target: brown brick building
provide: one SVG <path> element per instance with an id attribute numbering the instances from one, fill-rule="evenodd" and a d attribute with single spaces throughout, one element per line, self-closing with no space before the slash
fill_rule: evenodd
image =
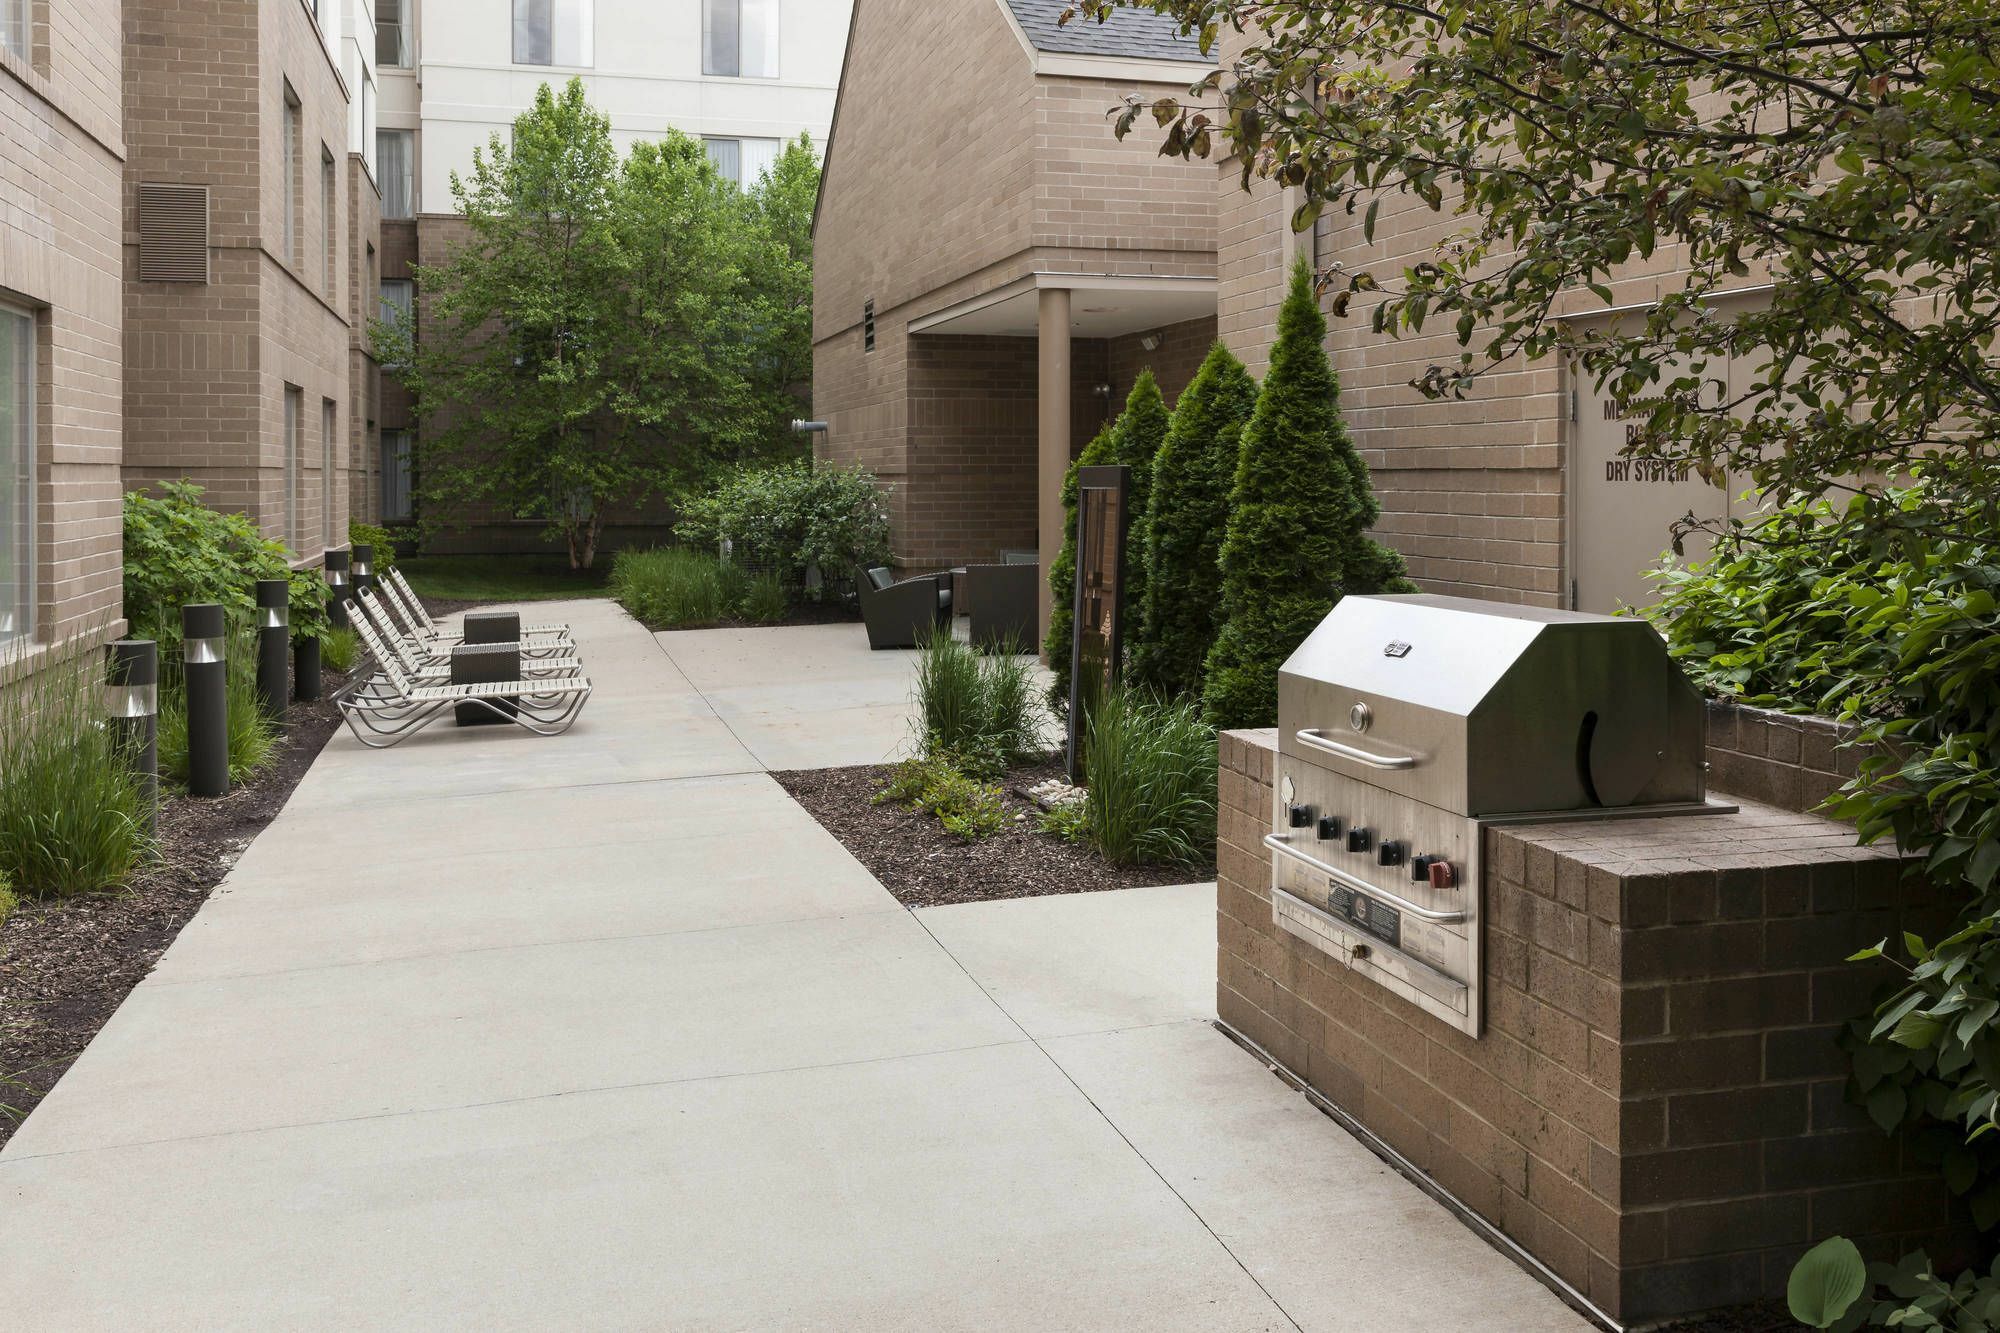
<path id="1" fill-rule="evenodd" d="M 344 542 L 349 509 L 351 422 L 367 406 L 357 316 L 372 304 L 350 279 L 356 240 L 367 245 L 376 205 L 348 152 L 349 90 L 312 6 L 280 0 L 148 0 L 125 11 L 126 269 L 125 479 L 130 487 L 184 476 L 203 485 L 215 506 L 243 511 L 305 562 Z"/>
<path id="2" fill-rule="evenodd" d="M 1141 134 L 1118 142 L 1105 112 L 1130 93 L 1149 98 L 1187 87 L 1208 69 L 1195 45 L 1154 14 L 1122 11 L 1108 24 L 1057 24 L 1064 0 L 859 0 L 854 13 L 815 222 L 814 415 L 828 423 L 821 456 L 867 467 L 890 486 L 897 563 L 929 567 L 996 558 L 1001 549 L 1040 549 L 1046 562 L 1060 543 L 1059 487 L 1068 462 L 1123 399 L 1140 367 L 1151 365 L 1171 403 L 1207 350 L 1216 328 L 1214 168 L 1162 159 Z"/>
<path id="3" fill-rule="evenodd" d="M 121 331 L 120 183 L 126 155 L 120 79 L 120 7 L 116 0 L 68 0 L 23 6 L 0 25 L 0 276 L 0 620 L 0 646 L 30 653 L 82 631 L 114 631 L 120 611 L 120 425 L 124 344 Z"/>

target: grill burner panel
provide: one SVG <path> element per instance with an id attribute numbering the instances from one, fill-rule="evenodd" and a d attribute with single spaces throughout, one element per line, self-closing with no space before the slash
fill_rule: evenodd
<path id="1" fill-rule="evenodd" d="M 1733 808 L 1704 804 L 1703 711 L 1698 694 L 1668 657 L 1660 637 L 1642 621 L 1433 596 L 1345 597 L 1286 662 L 1279 677 L 1280 755 L 1270 849 L 1275 922 L 1339 961 L 1474 1036 L 1481 1026 L 1483 876 L 1479 860 L 1484 823 L 1690 813 Z"/>

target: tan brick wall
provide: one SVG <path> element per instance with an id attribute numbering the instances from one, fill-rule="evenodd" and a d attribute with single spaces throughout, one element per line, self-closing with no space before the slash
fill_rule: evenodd
<path id="1" fill-rule="evenodd" d="M 205 485 L 216 507 L 245 510 L 273 538 L 284 535 L 284 387 L 301 389 L 299 558 L 316 559 L 321 551 L 322 507 L 331 500 L 337 542 L 345 520 L 346 489 L 336 480 L 348 465 L 351 378 L 347 266 L 353 263 L 350 218 L 335 216 L 336 267 L 330 283 L 322 255 L 328 206 L 343 215 L 349 192 L 342 181 L 348 95 L 303 5 L 283 0 L 166 0 L 126 8 L 124 81 L 130 154 L 126 190 L 126 481 L 131 486 L 184 475 Z M 134 188 L 143 180 L 198 183 L 210 186 L 211 281 L 204 285 L 137 281 Z M 300 102 L 297 245 L 285 254 L 283 108 L 287 82 Z M 322 402 L 337 404 L 334 476 L 322 473 Z M 329 199 L 321 177 L 321 146 L 335 154 L 335 187 Z"/>
<path id="2" fill-rule="evenodd" d="M 1217 339 L 1217 320 L 1209 317 L 1171 325 L 1144 333 L 1136 333 L 1106 340 L 1108 378 L 1113 402 L 1122 406 L 1140 370 L 1151 369 L 1168 406 L 1172 408 Z M 1158 346 L 1148 351 L 1141 341 L 1148 336 L 1158 337 Z"/>
<path id="3" fill-rule="evenodd" d="M 0 278 L 0 300 L 28 312 L 36 322 L 36 638 L 42 642 L 64 640 L 82 631 L 117 629 L 121 612 L 121 436 L 122 350 L 119 227 L 120 172 L 126 148 L 121 125 L 120 6 L 113 0 L 77 0 L 41 9 L 30 60 L 0 56 Z"/>
<path id="4" fill-rule="evenodd" d="M 1633 1323 L 1778 1294 L 1797 1255 L 1822 1236 L 1842 1232 L 1881 1256 L 1929 1243 L 1948 1253 L 1956 1226 L 1942 1181 L 1903 1144 L 1883 1137 L 1843 1095 L 1846 1059 L 1833 1040 L 1843 1020 L 1864 1011 L 1879 975 L 1842 959 L 1905 924 L 1924 929 L 1933 915 L 1889 852 L 1855 847 L 1851 829 L 1809 816 L 1748 804 L 1736 815 L 1487 829 L 1485 849 L 1485 1033 L 1470 1039 L 1272 925 L 1269 864 L 1259 839 L 1273 824 L 1274 732 L 1224 732 L 1221 742 L 1218 947 L 1219 1015 L 1616 1318 Z"/>
<path id="5" fill-rule="evenodd" d="M 382 415 L 382 377 L 374 353 L 368 323 L 378 315 L 384 244 L 379 189 L 360 153 L 351 153 L 344 166 L 348 198 L 348 249 L 346 313 L 349 323 L 349 379 L 346 415 L 347 457 L 345 463 L 347 511 L 352 518 L 373 522 L 380 518 L 379 432 Z M 345 536 L 344 522 L 336 535 L 336 546 Z"/>
<path id="6" fill-rule="evenodd" d="M 1207 167 L 1167 161 L 1136 137 L 1120 143 L 1105 113 L 1142 84 L 1033 74 L 1028 55 L 991 0 L 947 0 L 944 10 L 910 0 L 862 0 L 858 3 L 816 227 L 814 415 L 830 424 L 819 452 L 836 463 L 868 467 L 889 487 L 898 563 L 921 566 L 991 559 L 1004 547 L 1035 547 L 1035 339 L 907 333 L 910 321 L 1034 274 L 1213 276 L 1216 197 Z M 1072 452 L 1082 449 L 1149 360 L 1176 395 L 1214 335 L 1212 320 L 1172 328 L 1155 354 L 1138 349 L 1137 337 L 1072 344 Z M 863 352 L 862 309 L 874 299 L 876 349 Z"/>

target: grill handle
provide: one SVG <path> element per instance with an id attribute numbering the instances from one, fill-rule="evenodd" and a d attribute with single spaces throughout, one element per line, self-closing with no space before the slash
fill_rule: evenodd
<path id="1" fill-rule="evenodd" d="M 1384 770 L 1406 770 L 1416 767 L 1417 757 L 1405 755 L 1381 755 L 1328 738 L 1317 728 L 1298 729 L 1295 735 L 1299 743 L 1307 747 L 1357 762 L 1372 768 Z"/>
<path id="2" fill-rule="evenodd" d="M 1263 842 L 1268 848 L 1298 861 L 1329 876 L 1349 888 L 1386 903 L 1403 912 L 1429 922 L 1451 924 L 1465 922 L 1469 914 L 1465 911 L 1441 911 L 1425 907 L 1390 891 L 1382 889 L 1297 849 L 1282 835 L 1272 833 L 1264 835 Z"/>

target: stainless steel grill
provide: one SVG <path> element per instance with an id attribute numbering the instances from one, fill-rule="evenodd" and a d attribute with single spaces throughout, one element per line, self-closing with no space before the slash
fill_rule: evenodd
<path id="1" fill-rule="evenodd" d="M 1279 676 L 1280 743 L 1274 832 L 1264 839 L 1272 854 L 1274 920 L 1343 963 L 1475 1036 L 1481 1028 L 1482 828 L 1488 823 L 1712 812 L 1733 808 L 1705 801 L 1703 704 L 1652 628 L 1642 621 L 1427 595 L 1345 597 L 1290 657 Z"/>

